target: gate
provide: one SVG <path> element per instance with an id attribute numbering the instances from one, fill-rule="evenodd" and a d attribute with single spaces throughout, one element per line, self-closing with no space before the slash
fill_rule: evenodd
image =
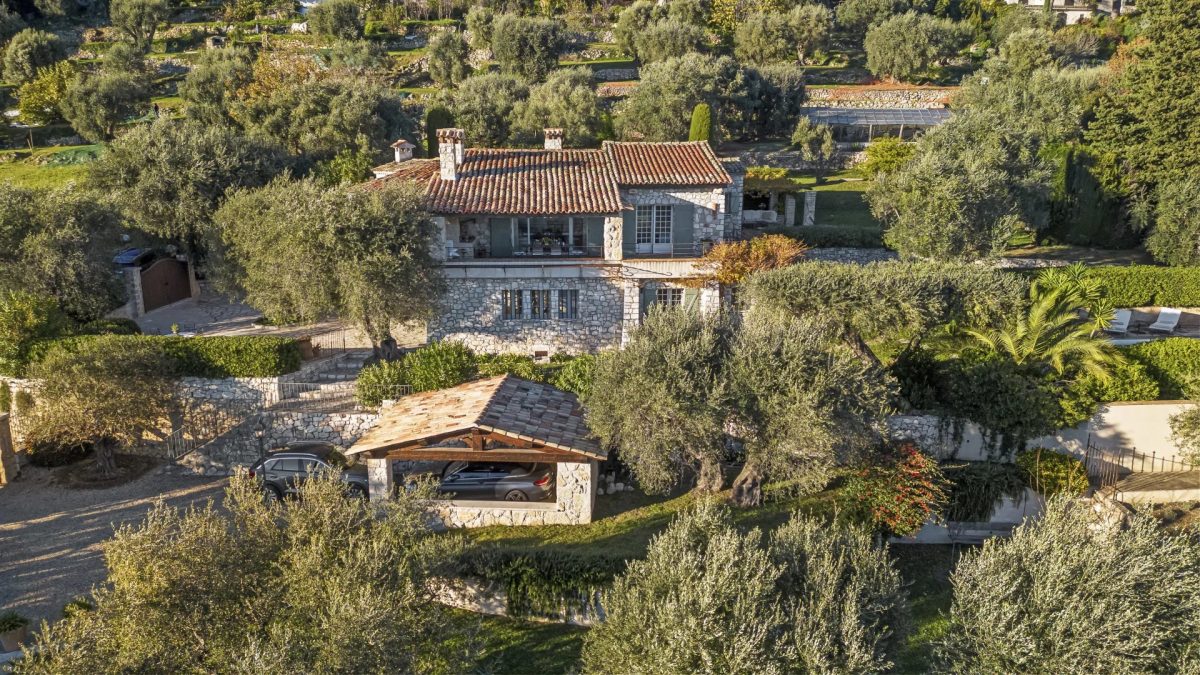
<path id="1" fill-rule="evenodd" d="M 148 312 L 163 306 L 191 297 L 191 288 L 187 263 L 171 258 L 163 258 L 154 262 L 140 271 L 144 311 Z"/>

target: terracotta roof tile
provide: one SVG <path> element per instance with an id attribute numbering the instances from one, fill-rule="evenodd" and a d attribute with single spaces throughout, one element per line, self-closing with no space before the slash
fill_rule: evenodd
<path id="1" fill-rule="evenodd" d="M 603 149 L 612 159 L 618 182 L 621 186 L 712 186 L 732 184 L 732 179 L 707 142 L 658 143 L 652 142 L 604 142 Z"/>
<path id="2" fill-rule="evenodd" d="M 362 186 L 366 189 L 374 189 L 394 181 L 401 181 L 426 182 L 433 176 L 437 175 L 439 171 L 439 159 L 412 159 L 404 162 L 391 162 L 374 168 L 378 171 L 391 171 L 394 172 L 384 177 L 369 181 Z"/>
<path id="3" fill-rule="evenodd" d="M 573 149 L 553 150 L 483 149 L 467 148 L 456 180 L 443 180 L 437 176 L 429 182 L 429 209 L 435 213 L 456 214 L 538 215 L 547 214 L 602 214 L 619 212 L 622 206 L 610 162 L 602 151 Z"/>
<path id="4" fill-rule="evenodd" d="M 606 455 L 587 427 L 582 409 L 575 395 L 549 385 L 525 380 L 509 375 L 502 375 L 445 389 L 404 396 L 382 411 L 380 421 L 349 449 L 349 454 L 386 450 L 408 443 L 476 429 L 495 432 L 536 442 L 550 447 L 602 460 Z"/>

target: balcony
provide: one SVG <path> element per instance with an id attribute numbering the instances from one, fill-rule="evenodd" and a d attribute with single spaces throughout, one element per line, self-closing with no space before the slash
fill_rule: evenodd
<path id="1" fill-rule="evenodd" d="M 547 244 L 521 245 L 515 246 L 511 252 L 505 251 L 505 255 L 494 255 L 490 247 L 475 243 L 458 243 L 447 242 L 445 249 L 445 262 L 459 262 L 486 259 L 491 260 L 521 260 L 532 259 L 543 260 L 550 259 L 603 258 L 603 246 L 582 244 L 570 245 L 559 242 Z"/>

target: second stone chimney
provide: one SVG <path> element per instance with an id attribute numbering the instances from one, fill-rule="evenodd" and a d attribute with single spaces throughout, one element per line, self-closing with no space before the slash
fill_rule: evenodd
<path id="1" fill-rule="evenodd" d="M 394 150 L 394 159 L 395 163 L 400 163 L 405 162 L 413 158 L 413 153 L 416 146 L 405 139 L 399 139 L 391 146 Z"/>
<path id="2" fill-rule="evenodd" d="M 562 128 L 544 128 L 544 148 L 550 150 L 559 150 L 563 148 L 563 143 L 564 133 Z"/>
<path id="3" fill-rule="evenodd" d="M 444 180 L 456 180 L 458 176 L 458 169 L 463 160 L 465 151 L 465 131 L 461 129 L 451 128 L 437 130 L 437 135 L 440 165 L 440 178 Z"/>

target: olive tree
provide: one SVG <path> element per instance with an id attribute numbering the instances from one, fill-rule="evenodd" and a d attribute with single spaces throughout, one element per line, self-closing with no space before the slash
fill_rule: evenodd
<path id="1" fill-rule="evenodd" d="M 108 141 L 115 137 L 118 125 L 145 114 L 149 108 L 150 94 L 148 83 L 144 77 L 126 72 L 101 72 L 94 74 L 81 74 L 74 79 L 60 105 L 64 116 L 81 136 L 93 142 Z"/>
<path id="2" fill-rule="evenodd" d="M 433 535 L 426 524 L 420 500 L 430 496 L 427 490 L 402 491 L 392 500 L 379 504 L 344 497 L 345 484 L 333 474 L 304 482 L 300 499 L 283 507 L 263 504 L 257 483 L 242 474 L 231 477 L 221 508 L 212 504 L 184 509 L 157 503 L 140 523 L 123 524 L 104 546 L 108 580 L 87 598 L 92 608 L 75 612 L 40 631 L 37 646 L 17 665 L 21 673 L 188 671 L 225 672 L 395 672 L 448 673 L 469 671 L 474 653 L 468 639 L 454 639 L 461 626 L 451 610 L 435 601 L 425 581 L 447 554 L 446 541 Z"/>
<path id="3" fill-rule="evenodd" d="M 798 60 L 803 63 L 816 51 L 826 47 L 833 29 L 833 12 L 823 4 L 808 3 L 796 5 L 786 16 L 787 23 Z"/>
<path id="4" fill-rule="evenodd" d="M 363 37 L 365 25 L 365 18 L 358 2 L 354 0 L 323 0 L 311 9 L 308 15 L 308 23 L 312 30 L 318 35 L 337 40 L 355 40 Z"/>
<path id="5" fill-rule="evenodd" d="M 250 83 L 253 74 L 252 57 L 248 49 L 241 47 L 229 47 L 220 49 L 202 51 L 195 63 L 178 87 L 178 93 L 185 103 L 184 112 L 188 118 L 211 124 L 228 123 L 231 119 L 230 110 L 238 90 Z"/>
<path id="6" fill-rule="evenodd" d="M 528 87 L 518 78 L 500 73 L 488 73 L 471 76 L 462 82 L 451 98 L 451 111 L 455 122 L 466 134 L 469 143 L 485 147 L 503 147 L 512 142 L 513 114 L 519 103 L 528 97 Z"/>
<path id="7" fill-rule="evenodd" d="M 831 127 L 826 124 L 814 124 L 809 117 L 805 116 L 800 118 L 792 133 L 791 140 L 792 147 L 798 150 L 801 159 L 805 161 L 814 174 L 817 184 L 821 182 L 836 158 L 837 150 Z"/>
<path id="8" fill-rule="evenodd" d="M 1061 498 L 1050 501 L 1041 517 L 1017 527 L 1010 539 L 990 539 L 978 552 L 965 554 L 951 577 L 954 593 L 948 625 L 938 652 L 949 671 L 984 673 L 1035 672 L 1076 673 L 1117 672 L 1192 672 L 1197 666 L 1200 637 L 1200 547 L 1195 538 L 1168 534 L 1148 515 L 1130 514 L 1124 523 L 1103 521 L 1089 506 Z"/>
<path id="9" fill-rule="evenodd" d="M 871 27 L 866 34 L 864 45 L 867 55 L 867 65 L 873 74 L 897 80 L 909 81 L 916 76 L 927 74 L 932 67 L 961 50 L 970 39 L 971 33 L 967 25 L 914 12 L 908 12 L 890 18 Z"/>
<path id="10" fill-rule="evenodd" d="M 21 84 L 34 78 L 40 68 L 48 67 L 65 57 L 65 50 L 60 39 L 56 35 L 40 30 L 29 28 L 17 33 L 8 43 L 4 50 L 3 63 L 4 78 L 10 82 Z"/>
<path id="11" fill-rule="evenodd" d="M 544 83 L 531 87 L 528 98 L 516 102 L 512 112 L 512 127 L 514 139 L 520 145 L 541 145 L 543 138 L 543 130 L 547 128 L 561 128 L 564 133 L 564 145 L 571 147 L 587 147 L 595 144 L 603 131 L 604 114 L 594 88 L 591 71 L 583 67 L 571 69 L 560 69 L 551 74 Z"/>
<path id="12" fill-rule="evenodd" d="M 113 476 L 117 469 L 115 451 L 119 446 L 137 444 L 149 431 L 156 430 L 177 411 L 177 381 L 172 375 L 173 363 L 160 343 L 152 340 L 117 340 L 101 336 L 84 342 L 72 349 L 56 348 L 30 368 L 29 375 L 39 381 L 35 405 L 29 418 L 23 422 L 29 443 L 50 442 L 62 445 L 90 445 L 94 448 L 96 471 L 103 476 Z"/>
<path id="13" fill-rule="evenodd" d="M 744 534 L 735 527 L 728 511 L 705 499 L 684 513 L 650 543 L 645 560 L 633 560 L 604 598 L 606 618 L 587 633 L 582 654 L 585 672 L 694 673 L 743 672 L 885 672 L 892 664 L 890 659 L 903 635 L 904 600 L 899 574 L 892 566 L 885 550 L 874 547 L 869 533 L 796 515 L 768 538 L 756 529 Z"/>
<path id="14" fill-rule="evenodd" d="M 698 103 L 707 103 L 713 107 L 718 124 L 724 124 L 738 115 L 736 108 L 748 108 L 748 102 L 738 98 L 744 94 L 745 75 L 732 58 L 689 53 L 683 56 L 649 64 L 641 69 L 641 80 L 634 92 L 621 103 L 616 110 L 615 121 L 619 135 L 628 140 L 673 141 L 686 140 L 692 111 Z"/>
<path id="15" fill-rule="evenodd" d="M 49 124 L 62 119 L 61 103 L 66 96 L 69 88 L 75 77 L 75 71 L 69 62 L 61 61 L 52 66 L 40 68 L 35 78 L 21 85 L 17 91 L 17 107 L 22 121 L 32 124 Z"/>
<path id="16" fill-rule="evenodd" d="M 368 191 L 339 189 L 328 190 L 312 179 L 296 181 L 281 178 L 260 189 L 244 189 L 231 194 L 214 217 L 224 246 L 219 274 L 223 286 L 243 292 L 247 302 L 272 317 L 287 321 L 313 322 L 334 317 L 360 325 L 379 350 L 384 350 L 395 324 L 429 319 L 438 303 L 443 286 L 440 267 L 433 261 L 434 225 L 423 208 L 423 195 L 416 186 L 401 184 Z"/>
<path id="17" fill-rule="evenodd" d="M 470 74 L 470 69 L 467 63 L 469 48 L 465 38 L 457 31 L 440 31 L 429 42 L 428 48 L 429 70 L 430 78 L 437 84 L 443 86 L 453 86 L 464 80 Z"/>
<path id="18" fill-rule="evenodd" d="M 684 471 L 696 472 L 696 490 L 710 492 L 720 489 L 723 481 L 719 461 L 724 451 L 725 423 L 728 416 L 727 389 L 723 371 L 730 344 L 730 328 L 725 318 L 704 316 L 694 311 L 651 308 L 623 350 L 602 353 L 598 359 L 592 392 L 586 402 L 588 424 L 604 444 L 618 447 L 623 462 L 630 467 L 641 486 L 650 491 L 665 492 L 679 481 Z"/>
<path id="19" fill-rule="evenodd" d="M 531 83 L 543 81 L 558 64 L 558 56 L 563 47 L 564 41 L 560 24 L 554 20 L 508 14 L 497 18 L 493 26 L 492 43 L 493 54 L 502 72 L 518 76 Z"/>
<path id="20" fill-rule="evenodd" d="M 471 46 L 477 49 L 491 49 L 492 34 L 495 18 L 495 9 L 481 5 L 475 5 L 470 8 L 465 17 L 467 30 L 470 34 Z"/>
<path id="21" fill-rule="evenodd" d="M 787 58 L 791 50 L 789 46 L 790 38 L 787 17 L 781 14 L 758 12 L 747 17 L 738 27 L 735 33 L 735 54 L 740 61 L 756 64 L 764 64 L 783 60 Z"/>
<path id="22" fill-rule="evenodd" d="M 171 16 L 172 9 L 168 0 L 109 0 L 110 22 L 142 52 L 149 52 L 159 24 L 165 23 Z"/>
<path id="23" fill-rule="evenodd" d="M 682 56 L 689 53 L 701 51 L 706 39 L 703 29 L 693 24 L 670 18 L 665 18 L 648 25 L 636 35 L 634 42 L 636 55 L 639 61 L 645 64 Z"/>

